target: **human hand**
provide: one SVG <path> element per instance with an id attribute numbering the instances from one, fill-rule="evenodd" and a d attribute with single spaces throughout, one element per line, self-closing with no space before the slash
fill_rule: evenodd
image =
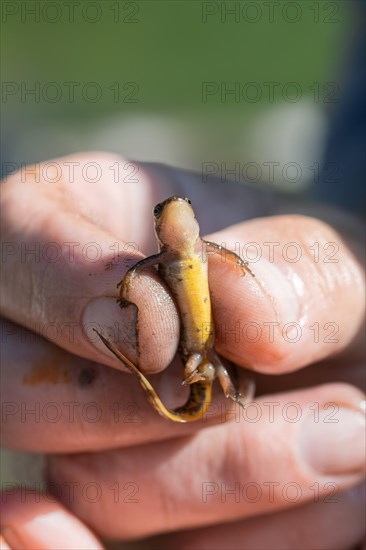
<path id="1" fill-rule="evenodd" d="M 208 421 L 178 426 L 163 420 L 150 408 L 136 380 L 121 369 L 93 335 L 92 326 L 114 329 L 118 325 L 122 351 L 129 354 L 128 314 L 116 306 L 117 284 L 130 264 L 132 241 L 147 256 L 156 250 L 151 217 L 152 205 L 173 194 L 190 196 L 203 234 L 251 216 L 279 212 L 282 201 L 274 200 L 270 206 L 263 196 L 238 185 L 203 184 L 192 177 L 171 182 L 168 171 L 154 167 L 140 168 L 135 182 L 114 181 L 116 162 L 124 170 L 127 162 L 106 154 L 72 156 L 47 165 L 47 178 L 60 167 L 64 177 L 55 185 L 46 180 L 21 182 L 21 173 L 10 177 L 2 193 L 3 240 L 7 245 L 2 282 L 2 314 L 19 325 L 44 334 L 69 353 L 42 339 L 24 339 L 24 330 L 7 322 L 3 375 L 9 407 L 3 429 L 4 444 L 26 450 L 65 453 L 49 457 L 48 479 L 54 481 L 61 500 L 102 537 L 132 539 L 169 531 L 186 530 L 183 547 L 203 547 L 213 536 L 218 548 L 230 539 L 230 547 L 241 546 L 255 527 L 258 548 L 266 546 L 268 533 L 277 532 L 283 547 L 288 539 L 283 524 L 301 525 L 310 540 L 316 522 L 321 543 L 344 538 L 344 547 L 360 540 L 357 511 L 363 507 L 345 492 L 336 504 L 324 500 L 330 491 L 345 491 L 362 480 L 363 450 L 359 406 L 362 396 L 354 387 L 333 382 L 343 381 L 358 385 L 362 365 L 360 340 L 356 337 L 364 316 L 363 277 L 351 250 L 331 228 L 316 219 L 293 216 L 257 219 L 224 229 L 208 238 L 233 249 L 236 243 L 256 242 L 263 257 L 251 265 L 257 280 L 237 276 L 217 257 L 210 258 L 210 285 L 217 328 L 217 349 L 224 357 L 262 373 L 257 376 L 259 396 L 255 401 L 261 416 L 257 421 L 232 406 L 221 398 L 213 405 Z M 141 368 L 150 373 L 159 372 L 155 386 L 166 403 L 177 405 L 181 368 L 164 370 L 175 354 L 179 333 L 178 316 L 170 296 L 155 274 L 145 274 L 137 282 L 135 299 L 140 311 Z M 60 418 L 52 424 L 44 414 L 22 422 L 20 403 L 48 412 L 50 402 L 59 405 Z M 330 530 L 325 521 L 329 508 L 353 519 Z M 102 178 L 93 183 L 85 175 L 85 165 L 94 162 L 100 167 Z M 39 242 L 40 260 L 25 261 L 23 242 L 30 247 Z M 92 503 L 81 490 L 92 481 L 100 490 L 100 497 Z M 248 483 L 257 484 L 262 493 L 256 502 L 242 494 Z M 288 243 L 300 242 L 301 258 L 295 263 Z M 290 482 L 301 493 L 295 500 L 283 492 Z M 339 245 L 334 262 L 329 262 L 328 242 Z M 72 498 L 65 489 L 70 482 L 78 484 Z M 50 243 L 63 253 L 53 261 Z M 303 547 L 303 532 L 299 541 L 291 537 L 292 547 Z M 102 415 L 91 420 L 90 404 Z M 91 262 L 90 251 L 98 251 L 98 260 Z M 264 243 L 279 243 L 270 258 L 271 247 Z M 164 542 L 176 546 L 173 533 Z M 74 179 L 70 182 L 70 163 L 74 163 Z M 258 340 L 249 330 L 263 330 Z M 340 409 L 323 408 L 333 402 Z M 290 415 L 300 411 L 298 422 Z M 226 494 L 222 484 L 235 495 Z M 131 176 L 133 164 L 125 171 Z M 301 338 L 293 332 L 300 327 Z"/>

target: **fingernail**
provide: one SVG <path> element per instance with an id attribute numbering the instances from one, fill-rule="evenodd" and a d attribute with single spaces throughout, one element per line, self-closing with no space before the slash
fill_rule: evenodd
<path id="1" fill-rule="evenodd" d="M 304 457 L 313 470 L 325 475 L 347 475 L 362 472 L 365 465 L 365 417 L 361 410 L 355 410 L 342 407 L 337 410 L 334 406 L 319 411 L 319 415 L 313 414 L 307 416 L 302 427 L 301 436 L 301 449 Z"/>
<path id="2" fill-rule="evenodd" d="M 119 307 L 116 298 L 106 297 L 98 297 L 89 302 L 84 310 L 82 319 L 83 325 L 83 330 L 86 337 L 93 346 L 109 356 L 110 353 L 93 329 L 97 330 L 106 338 L 119 347 L 130 356 L 135 352 L 136 346 L 136 335 L 135 331 L 136 311 L 133 305 L 123 308 Z"/>
<path id="3" fill-rule="evenodd" d="M 12 527 L 7 526 L 2 529 L 2 533 L 9 546 L 15 550 L 32 550 L 36 549 L 41 550 L 45 549 L 56 550 L 62 547 L 64 550 L 85 549 L 92 548 L 96 550 L 103 550 L 103 548 L 91 532 L 77 519 L 62 509 L 49 510 L 38 515 L 34 514 L 28 521 L 19 524 L 19 528 L 23 536 L 19 536 L 19 532 Z"/>
<path id="4" fill-rule="evenodd" d="M 10 548 L 9 546 L 1 534 L 0 535 L 0 549 L 3 550 L 10 550 Z"/>
<path id="5" fill-rule="evenodd" d="M 5 540 L 5 545 L 1 544 L 0 548 L 5 550 L 10 547 L 18 550 L 22 550 L 26 548 L 18 533 L 10 526 L 5 526 L 1 528 L 1 539 Z"/>

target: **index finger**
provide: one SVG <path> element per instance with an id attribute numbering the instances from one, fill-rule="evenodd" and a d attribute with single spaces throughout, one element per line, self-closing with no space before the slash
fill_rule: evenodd
<path id="1" fill-rule="evenodd" d="M 328 225 L 314 218 L 288 215 L 264 218 L 248 221 L 231 227 L 222 232 L 210 235 L 210 239 L 237 250 L 244 260 L 248 258 L 255 277 L 241 279 L 218 257 L 212 259 L 216 266 L 209 270 L 217 332 L 217 350 L 235 363 L 269 373 L 280 373 L 294 370 L 340 352 L 354 342 L 365 315 L 365 295 L 364 276 L 360 265 L 339 234 Z"/>

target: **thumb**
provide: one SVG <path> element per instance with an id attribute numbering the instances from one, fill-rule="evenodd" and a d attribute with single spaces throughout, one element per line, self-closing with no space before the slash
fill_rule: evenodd
<path id="1" fill-rule="evenodd" d="M 132 313 L 131 308 L 120 309 L 115 301 L 118 296 L 117 285 L 129 267 L 144 256 L 139 251 L 140 243 L 127 242 L 116 236 L 117 219 L 124 211 L 124 226 L 128 225 L 127 211 L 132 210 L 134 215 L 145 220 L 146 202 L 128 194 L 119 197 L 117 184 L 108 185 L 109 181 L 102 181 L 103 187 L 88 189 L 81 172 L 73 182 L 65 176 L 60 186 L 47 186 L 47 182 L 27 180 L 26 185 L 21 181 L 21 174 L 16 173 L 4 183 L 1 196 L 3 269 L 0 287 L 2 315 L 30 329 L 75 354 L 118 367 L 115 360 L 99 343 L 99 338 L 92 329 L 101 330 L 114 341 L 118 341 L 126 354 L 134 345 L 134 335 L 131 331 Z M 134 289 L 142 296 L 139 319 L 144 327 L 142 342 L 145 347 L 154 350 L 144 363 L 149 368 L 149 357 L 153 366 L 168 364 L 174 355 L 179 331 L 178 319 L 172 300 L 162 286 L 156 293 L 157 277 L 152 273 L 144 279 L 143 294 L 138 280 Z M 98 156 L 98 161 L 103 169 L 111 159 Z M 145 193 L 147 188 L 142 181 L 138 191 Z M 145 228 L 142 221 L 139 225 L 140 237 Z M 84 209 L 95 214 L 89 218 L 84 213 Z M 171 339 L 164 338 L 167 332 L 173 335 Z M 62 167 L 66 162 L 60 160 L 57 164 Z M 120 205 L 113 210 L 113 206 L 118 200 Z M 98 212 L 97 200 L 101 204 Z"/>

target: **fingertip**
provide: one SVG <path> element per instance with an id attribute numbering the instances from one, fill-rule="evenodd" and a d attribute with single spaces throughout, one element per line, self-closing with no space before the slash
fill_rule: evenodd
<path id="1" fill-rule="evenodd" d="M 98 297 L 89 302 L 83 312 L 83 323 L 84 331 L 89 341 L 101 356 L 101 361 L 114 367 L 126 370 L 110 353 L 92 329 L 95 328 L 118 347 L 128 358 L 145 372 L 155 373 L 159 372 L 172 362 L 177 349 L 179 336 L 179 317 L 172 298 L 165 288 L 159 281 L 156 276 L 142 274 L 135 279 L 129 294 L 131 305 L 127 307 L 119 308 L 116 298 L 106 297 Z"/>
<path id="2" fill-rule="evenodd" d="M 1 517 L 1 525 L 3 536 L 7 545 L 11 548 L 29 550 L 36 548 L 40 550 L 73 550 L 77 548 L 81 550 L 103 550 L 103 547 L 90 530 L 81 522 L 50 496 L 45 493 L 36 493 L 30 489 L 23 488 L 10 493 L 2 492 Z"/>

